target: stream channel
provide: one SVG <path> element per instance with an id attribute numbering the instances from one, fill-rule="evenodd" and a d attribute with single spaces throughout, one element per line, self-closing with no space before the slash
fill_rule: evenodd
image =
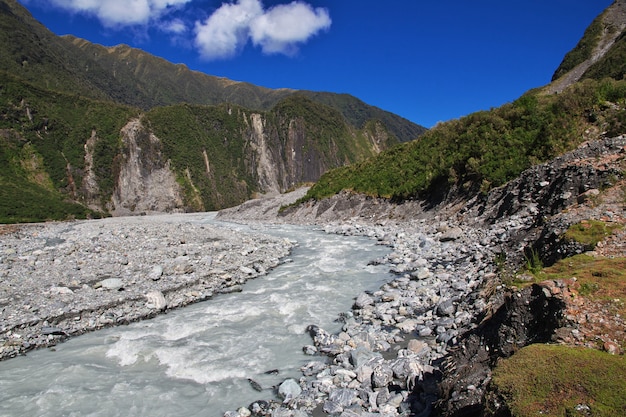
<path id="1" fill-rule="evenodd" d="M 389 249 L 368 238 L 333 235 L 310 227 L 290 226 L 248 226 L 217 222 L 209 215 L 202 221 L 227 226 L 237 232 L 249 229 L 298 241 L 288 260 L 266 275 L 247 281 L 241 293 L 221 294 L 209 300 L 161 315 L 153 319 L 98 331 L 74 338 L 51 349 L 43 349 L 0 363 L 0 416 L 198 416 L 221 417 L 225 411 L 248 405 L 256 400 L 274 398 L 274 387 L 287 378 L 301 378 L 300 366 L 316 358 L 304 355 L 302 347 L 313 343 L 305 328 L 313 323 L 332 333 L 340 331 L 342 324 L 336 320 L 341 313 L 349 311 L 355 297 L 364 290 L 375 290 L 392 279 L 387 266 L 368 266 L 368 262 L 389 253 Z M 258 393 L 247 379 L 255 380 L 264 390 Z"/>

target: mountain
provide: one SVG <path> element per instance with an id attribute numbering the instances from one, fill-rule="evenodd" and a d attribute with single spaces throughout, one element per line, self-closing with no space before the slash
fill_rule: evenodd
<path id="1" fill-rule="evenodd" d="M 124 45 L 107 48 L 70 36 L 57 37 L 39 23 L 16 0 L 0 0 L 0 137 L 0 152 L 4 163 L 0 171 L 0 222 L 21 222 L 114 214 L 120 215 L 154 211 L 214 210 L 238 204 L 260 193 L 282 192 L 300 183 L 316 181 L 327 170 L 360 161 L 394 145 L 418 137 L 425 129 L 398 116 L 369 105 L 350 95 L 284 89 L 274 90 L 203 74 Z"/>
<path id="2" fill-rule="evenodd" d="M 561 91 L 568 86 L 583 79 L 594 79 L 598 80 L 607 77 L 619 80 L 624 78 L 626 71 L 626 20 L 626 0 L 617 0 L 595 19 L 586 30 L 582 38 L 574 49 L 566 55 L 552 77 L 552 82 L 546 89 L 548 93 L 552 93 Z"/>
<path id="3" fill-rule="evenodd" d="M 155 107 L 185 102 L 192 104 L 214 105 L 227 102 L 256 110 L 268 110 L 282 99 L 299 91 L 288 89 L 270 89 L 190 70 L 185 65 L 172 63 L 143 51 L 124 45 L 105 47 L 71 36 L 58 37 L 38 22 L 15 0 L 0 0 L 0 7 L 0 54 L 5 57 L 0 64 L 0 70 L 4 70 L 38 86 L 78 94 L 97 99 L 105 99 L 146 110 Z M 349 122 L 360 128 L 369 120 L 375 118 L 382 121 L 401 142 L 413 140 L 423 133 L 426 129 L 399 116 L 371 106 L 352 96 L 302 91 L 314 100 L 338 108 Z"/>

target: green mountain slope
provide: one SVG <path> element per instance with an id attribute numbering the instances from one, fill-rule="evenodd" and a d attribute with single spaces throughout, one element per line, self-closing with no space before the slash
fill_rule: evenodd
<path id="1" fill-rule="evenodd" d="M 189 70 L 186 66 L 174 64 L 140 50 L 123 45 L 105 47 L 71 36 L 58 37 L 39 23 L 15 0 L 0 0 L 0 56 L 4 56 L 0 63 L 0 70 L 6 71 L 41 87 L 83 95 L 91 98 L 112 100 L 119 104 L 127 105 L 147 110 L 154 107 L 182 103 L 214 105 L 227 102 L 256 110 L 268 110 L 283 98 L 297 91 L 288 89 L 270 89 L 243 82 L 238 82 Z M 380 119 L 401 142 L 415 139 L 426 129 L 401 117 L 369 105 L 351 96 L 345 95 L 334 98 L 332 93 L 319 93 L 307 92 L 312 99 L 336 108 L 359 129 L 371 118 Z"/>
<path id="2" fill-rule="evenodd" d="M 102 101 L 97 101 L 76 96 L 53 92 L 30 85 L 5 73 L 0 72 L 0 156 L 3 160 L 0 176 L 3 185 L 0 200 L 0 222 L 34 221 L 52 219 L 62 219 L 68 216 L 82 217 L 95 214 L 90 208 L 76 205 L 81 201 L 81 184 L 85 174 L 85 141 L 96 131 L 101 139 L 95 154 L 93 162 L 95 171 L 104 190 L 110 192 L 114 183 L 113 175 L 115 154 L 120 150 L 119 131 L 129 117 L 137 114 L 138 110 Z"/>
<path id="3" fill-rule="evenodd" d="M 115 46 L 110 48 L 68 35 L 59 38 L 83 53 L 83 62 L 76 62 L 75 65 L 86 68 L 84 76 L 99 84 L 98 88 L 104 91 L 110 90 L 110 83 L 119 86 L 117 90 L 111 92 L 114 101 L 145 109 L 184 102 L 194 104 L 217 104 L 227 102 L 254 109 L 267 109 L 286 96 L 292 94 L 294 90 L 284 89 L 273 90 L 242 82 L 238 82 L 189 70 L 184 64 L 176 65 L 141 50 L 124 45 Z M 106 73 L 105 77 L 100 78 L 101 72 Z M 99 72 L 94 75 L 94 69 Z"/>
<path id="4" fill-rule="evenodd" d="M 576 46 L 571 51 L 567 53 L 552 77 L 552 82 L 563 78 L 567 79 L 566 84 L 589 78 L 599 80 L 606 77 L 621 80 L 626 72 L 626 5 L 623 1 L 616 1 L 597 17 L 591 23 Z"/>
<path id="5" fill-rule="evenodd" d="M 89 97 L 101 99 L 111 98 L 107 94 L 82 75 L 80 70 L 72 64 L 84 59 L 81 53 L 62 39 L 57 37 L 37 21 L 15 0 L 1 0 L 0 6 L 0 70 L 10 73 L 41 87 L 59 91 L 69 91 Z M 104 77 L 103 82 L 108 82 L 106 74 L 99 74 Z"/>
<path id="6" fill-rule="evenodd" d="M 200 73 L 124 45 L 108 48 L 70 36 L 58 37 L 36 21 L 16 0 L 0 0 L 0 132 L 0 158 L 5 162 L 0 172 L 0 182 L 4 185 L 0 199 L 0 222 L 34 221 L 114 214 L 129 214 L 146 211 L 214 210 L 238 204 L 258 193 L 283 191 L 299 183 L 316 181 L 326 170 L 363 160 L 399 142 L 417 138 L 425 129 L 398 116 L 369 105 L 349 95 L 288 90 L 273 90 Z"/>
<path id="7" fill-rule="evenodd" d="M 529 93 L 514 102 L 493 110 L 475 113 L 465 117 L 440 124 L 415 141 L 395 147 L 361 163 L 327 172 L 311 189 L 306 198 L 321 199 L 346 189 L 365 194 L 399 200 L 414 198 L 440 198 L 454 188 L 470 195 L 479 191 L 485 192 L 514 178 L 531 165 L 549 160 L 589 139 L 589 133 L 605 131 L 608 136 L 626 132 L 626 81 L 605 80 L 600 82 L 588 80 L 568 88 L 559 95 L 546 96 L 538 93 Z"/>
<path id="8" fill-rule="evenodd" d="M 278 102 L 271 110 L 260 112 L 229 104 L 210 106 L 182 104 L 154 108 L 146 113 L 136 108 L 48 90 L 0 72 L 0 156 L 5 163 L 0 171 L 0 181 L 4 186 L 0 195 L 0 222 L 35 221 L 73 217 L 99 216 L 122 207 L 128 212 L 159 209 L 144 202 L 147 184 L 163 195 L 179 195 L 183 203 L 167 207 L 179 210 L 215 210 L 238 204 L 261 192 L 285 190 L 301 182 L 314 181 L 328 169 L 363 160 L 396 143 L 397 139 L 379 122 L 369 122 L 360 130 L 349 124 L 338 110 L 314 101 L 302 94 L 293 94 Z M 173 187 L 154 179 L 155 173 L 171 175 L 178 185 Z"/>

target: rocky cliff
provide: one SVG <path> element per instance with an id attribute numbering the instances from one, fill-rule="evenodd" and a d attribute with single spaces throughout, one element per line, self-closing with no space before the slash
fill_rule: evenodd
<path id="1" fill-rule="evenodd" d="M 316 181 L 327 170 L 370 157 L 398 142 L 383 122 L 372 120 L 359 129 L 348 122 L 339 110 L 314 101 L 303 94 L 294 94 L 279 102 L 270 111 L 256 111 L 234 105 L 206 106 L 184 104 L 155 108 L 147 112 L 115 104 L 42 89 L 0 72 L 0 81 L 3 88 L 0 128 L 4 132 L 0 145 L 10 160 L 2 171 L 3 179 L 9 183 L 29 183 L 4 190 L 2 215 L 8 215 L 5 221 L 29 221 L 66 217 L 61 207 L 58 212 L 25 202 L 26 194 L 20 191 L 27 187 L 33 188 L 33 198 L 43 201 L 50 200 L 50 192 L 57 199 L 71 201 L 69 211 L 82 218 L 80 212 L 130 214 L 158 211 L 182 211 L 215 210 L 239 204 L 257 194 L 282 192 L 300 183 Z M 24 159 L 40 160 L 39 169 L 49 180 L 44 188 L 25 167 Z M 19 208 L 26 205 L 32 208 L 26 211 Z"/>

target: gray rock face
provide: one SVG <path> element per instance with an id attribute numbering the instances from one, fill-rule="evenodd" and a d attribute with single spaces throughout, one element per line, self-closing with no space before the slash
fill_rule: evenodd
<path id="1" fill-rule="evenodd" d="M 183 211 L 184 207 L 182 189 L 176 181 L 176 177 L 169 165 L 169 161 L 162 156 L 160 141 L 157 137 L 147 131 L 139 119 L 132 119 L 121 131 L 126 153 L 121 165 L 116 187 L 112 197 L 113 215 L 127 215 L 132 213 L 151 212 L 170 212 Z"/>

